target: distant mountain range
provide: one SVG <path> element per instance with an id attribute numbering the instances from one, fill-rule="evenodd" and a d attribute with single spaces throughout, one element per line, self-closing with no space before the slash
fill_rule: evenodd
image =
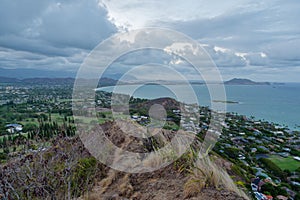
<path id="1" fill-rule="evenodd" d="M 46 70 L 32 69 L 23 68 L 11 69 L 0 68 L 0 82 L 3 83 L 11 82 L 40 83 L 50 83 L 48 84 L 54 83 L 63 82 L 67 83 L 74 82 L 76 76 L 76 72 Z M 116 73 L 114 74 L 104 74 L 104 78 L 101 79 L 99 86 L 107 86 L 116 85 L 118 80 L 122 79 L 122 84 L 129 84 L 133 82 L 141 83 L 144 81 L 140 81 L 133 76 L 127 75 L 123 78 L 123 74 Z M 249 79 L 235 78 L 224 82 L 225 85 L 269 85 L 272 83 L 266 82 L 256 82 Z M 179 84 L 175 81 L 161 81 L 161 83 L 166 83 Z M 203 84 L 203 81 L 190 81 L 190 83 L 195 84 Z"/>
<path id="2" fill-rule="evenodd" d="M 75 78 L 31 78 L 21 79 L 13 78 L 1 77 L 0 75 L 0 83 L 13 83 L 28 84 L 47 85 L 51 85 L 60 84 L 58 85 L 65 84 L 74 84 L 75 80 Z M 101 78 L 99 81 L 98 87 L 113 86 L 117 84 L 118 82 L 118 81 L 113 79 L 107 78 Z M 83 82 L 87 81 L 89 80 L 81 79 Z"/>
<path id="3" fill-rule="evenodd" d="M 0 68 L 0 76 L 3 77 L 20 79 L 33 78 L 37 78 L 35 77 L 42 78 L 64 78 L 68 77 L 75 78 L 76 76 L 76 72 L 61 71 L 63 70 L 57 71 L 48 70 L 30 69 L 24 68 L 10 69 Z"/>
<path id="4" fill-rule="evenodd" d="M 230 81 L 225 81 L 224 84 L 227 85 L 271 85 L 271 83 L 269 82 L 256 82 L 249 79 L 233 78 L 235 79 L 228 80 Z"/>

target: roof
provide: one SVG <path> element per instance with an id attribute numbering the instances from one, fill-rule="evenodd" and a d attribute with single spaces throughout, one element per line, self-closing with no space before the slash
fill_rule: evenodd
<path id="1" fill-rule="evenodd" d="M 4 127 L 15 127 L 13 128 L 18 127 L 23 125 L 17 124 L 8 124 Z"/>
<path id="2" fill-rule="evenodd" d="M 258 185 L 260 181 L 260 178 L 255 178 L 252 183 L 256 185 Z"/>
<path id="3" fill-rule="evenodd" d="M 276 198 L 280 200 L 287 200 L 289 198 L 282 195 L 278 195 Z"/>
<path id="4" fill-rule="evenodd" d="M 264 195 L 268 200 L 272 200 L 273 198 L 273 196 L 269 195 Z"/>

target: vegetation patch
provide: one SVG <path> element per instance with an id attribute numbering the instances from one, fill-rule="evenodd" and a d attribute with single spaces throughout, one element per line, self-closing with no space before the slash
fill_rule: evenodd
<path id="1" fill-rule="evenodd" d="M 294 171 L 300 167 L 300 162 L 296 160 L 292 157 L 291 156 L 286 158 L 281 157 L 277 156 L 271 156 L 269 159 L 280 168 L 283 170 L 285 170 Z"/>

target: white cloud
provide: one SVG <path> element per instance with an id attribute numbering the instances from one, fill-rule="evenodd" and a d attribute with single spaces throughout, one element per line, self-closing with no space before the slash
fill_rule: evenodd
<path id="1" fill-rule="evenodd" d="M 175 0 L 171 2 L 167 1 L 149 0 L 150 1 L 128 0 L 121 1 L 115 0 L 103 0 L 102 3 L 106 6 L 110 20 L 114 23 L 119 27 L 127 29 L 134 29 L 147 26 L 156 26 L 157 21 L 163 21 L 167 22 L 174 21 L 186 21 L 198 19 L 202 19 L 213 18 L 227 12 L 229 12 L 235 8 L 239 7 L 243 3 L 247 3 L 251 1 L 245 0 L 230 0 L 224 1 L 212 0 L 208 1 L 204 0 L 189 0 L 187 1 Z"/>
<path id="2" fill-rule="evenodd" d="M 225 53 L 231 51 L 228 49 L 224 48 L 216 46 L 215 45 L 214 50 L 217 52 Z"/>

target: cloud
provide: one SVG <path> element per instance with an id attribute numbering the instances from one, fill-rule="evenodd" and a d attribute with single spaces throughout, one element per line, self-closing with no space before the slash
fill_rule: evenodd
<path id="1" fill-rule="evenodd" d="M 105 8 L 100 6 L 98 1 L 94 0 L 84 2 L 79 0 L 67 1 L 50 0 L 40 1 L 29 0 L 20 2 L 15 0 L 4 0 L 0 2 L 0 18 L 6 20 L 0 20 L 0 55 L 7 55 L 0 62 L 0 67 L 8 67 L 51 68 L 55 70 L 64 68 L 76 70 L 86 54 L 91 50 L 99 43 L 117 31 L 117 28 L 107 18 L 107 12 Z"/>
<path id="2" fill-rule="evenodd" d="M 82 62 L 82 61 L 88 54 L 81 51 L 82 50 L 77 50 L 77 53 L 75 53 L 71 56 L 49 56 L 45 55 L 26 51 L 14 50 L 6 48 L 0 47 L 0 64 L 1 68 L 15 69 L 18 68 L 29 68 L 53 70 L 75 71 L 79 66 Z"/>
<path id="3" fill-rule="evenodd" d="M 97 5 L 97 1 L 87 1 L 85 2 L 77 0 L 78 1 L 70 1 L 69 3 L 65 3 L 55 4 L 49 7 L 48 8 L 40 19 L 42 24 L 38 29 L 41 38 L 59 47 L 75 47 L 85 49 L 91 49 L 100 42 L 104 39 L 108 37 L 116 31 L 114 25 L 109 22 L 106 17 L 107 14 L 105 9 Z"/>
<path id="4" fill-rule="evenodd" d="M 184 2 L 180 0 L 175 0 L 171 2 L 166 1 L 148 0 L 149 1 L 129 0 L 120 1 L 116 0 L 102 0 L 103 4 L 106 6 L 110 20 L 114 22 L 118 26 L 122 28 L 129 29 L 134 28 L 134 29 L 143 27 L 148 26 L 156 26 L 155 24 L 159 21 L 164 21 L 168 23 L 175 21 L 187 21 L 201 18 L 209 18 L 217 16 L 223 14 L 224 12 L 228 12 L 234 8 L 239 7 L 239 5 L 245 2 L 251 2 L 247 0 L 230 0 L 224 1 L 212 0 L 208 1 L 204 0 L 190 0 Z"/>
<path id="5" fill-rule="evenodd" d="M 50 45 L 61 48 L 72 47 L 86 49 L 91 49 L 101 41 L 117 31 L 115 26 L 107 20 L 107 13 L 105 9 L 99 6 L 97 1 L 93 0 L 85 2 L 78 0 L 60 2 L 56 0 L 49 0 L 41 1 L 44 3 L 36 3 L 36 1 L 24 1 L 20 3 L 15 0 L 5 0 L 1 2 L 0 18 L 5 20 L 1 20 L 0 36 L 6 39 L 11 39 L 8 44 L 4 44 L 7 46 L 10 44 L 15 45 L 11 47 L 16 48 L 16 44 L 13 44 L 13 40 L 28 41 L 28 43 L 36 41 L 39 43 L 41 41 Z M 3 39 L 1 44 L 4 43 Z"/>

